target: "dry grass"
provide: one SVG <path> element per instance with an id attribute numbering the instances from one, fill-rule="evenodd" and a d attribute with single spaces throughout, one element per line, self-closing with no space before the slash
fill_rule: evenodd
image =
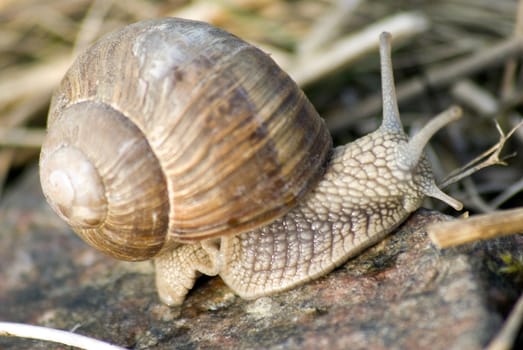
<path id="1" fill-rule="evenodd" d="M 260 46 L 267 51 L 301 84 L 331 128 L 337 142 L 345 142 L 377 126 L 380 109 L 377 33 L 385 29 L 391 31 L 395 39 L 393 56 L 401 108 L 406 126 L 415 129 L 453 102 L 465 106 L 466 116 L 463 121 L 448 128 L 435 139 L 428 151 L 437 174 L 442 177 L 498 142 L 494 119 L 507 131 L 522 120 L 523 74 L 521 67 L 523 47 L 523 4 L 514 0 L 491 1 L 487 0 L 402 1 L 330 1 L 304 0 L 300 1 L 266 0 L 176 1 L 26 0 L 0 1 L 0 164 L 0 183 L 11 179 L 16 169 L 35 162 L 44 130 L 46 112 L 51 94 L 75 55 L 102 34 L 128 23 L 151 17 L 183 16 L 212 22 Z M 520 128 L 507 142 L 503 155 L 514 153 L 505 167 L 490 167 L 452 187 L 452 195 L 463 201 L 469 210 L 483 212 L 522 205 L 523 132 Z"/>

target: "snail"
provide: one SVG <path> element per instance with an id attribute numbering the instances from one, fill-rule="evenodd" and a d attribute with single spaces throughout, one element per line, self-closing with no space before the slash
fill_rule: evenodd
<path id="1" fill-rule="evenodd" d="M 134 261 L 154 259 L 159 298 L 168 305 L 181 304 L 200 274 L 217 275 L 240 297 L 250 299 L 286 290 L 327 273 L 387 235 L 419 207 L 426 196 L 438 198 L 460 211 L 462 204 L 441 191 L 436 184 L 423 149 L 434 133 L 461 115 L 460 107 L 452 107 L 433 119 L 410 140 L 402 129 L 395 93 L 390 54 L 390 34 L 384 32 L 380 38 L 380 50 L 383 98 L 383 122 L 377 130 L 346 145 L 333 148 L 331 137 L 324 122 L 296 84 L 267 54 L 231 34 L 203 22 L 174 18 L 137 22 L 102 38 L 77 58 L 68 71 L 53 96 L 49 112 L 47 135 L 40 154 L 40 176 L 43 192 L 50 205 L 86 242 L 118 259 Z"/>

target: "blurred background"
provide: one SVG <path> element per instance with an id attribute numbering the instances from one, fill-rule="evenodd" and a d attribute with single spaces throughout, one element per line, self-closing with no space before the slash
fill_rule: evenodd
<path id="1" fill-rule="evenodd" d="M 413 133 L 435 115 L 454 103 L 464 107 L 465 115 L 461 121 L 446 128 L 435 137 L 428 151 L 437 177 L 441 178 L 488 150 L 500 159 L 491 158 L 485 168 L 453 185 L 446 191 L 463 202 L 469 211 L 482 212 L 523 205 L 523 128 L 514 129 L 523 119 L 523 0 L 405 0 L 401 1 L 315 0 L 203 0 L 197 1 L 117 0 L 0 0 L 0 183 L 2 192 L 14 184 L 23 171 L 36 171 L 39 147 L 45 134 L 46 114 L 52 92 L 76 55 L 103 34 L 132 22 L 154 17 L 175 16 L 206 21 L 230 31 L 268 52 L 300 85 L 327 122 L 337 144 L 346 143 L 376 128 L 381 119 L 378 34 L 385 29 L 393 34 L 393 61 L 403 123 Z M 499 130 L 510 134 L 506 143 Z M 496 165 L 498 160 L 507 162 L 505 166 Z"/>

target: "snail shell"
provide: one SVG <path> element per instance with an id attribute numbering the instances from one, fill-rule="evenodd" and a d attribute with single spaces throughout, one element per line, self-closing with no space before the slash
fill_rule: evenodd
<path id="1" fill-rule="evenodd" d="M 331 139 L 322 120 L 297 86 L 266 54 L 230 34 L 203 23 L 173 18 L 140 22 L 106 36 L 79 57 L 68 72 L 54 96 L 49 114 L 48 135 L 42 149 L 40 163 L 41 181 L 44 193 L 51 205 L 85 240 L 101 250 L 121 259 L 134 260 L 154 258 L 159 299 L 170 305 L 180 304 L 200 274 L 219 275 L 240 297 L 253 298 L 285 290 L 325 274 L 387 235 L 421 205 L 426 196 L 437 198 L 460 210 L 463 204 L 438 189 L 423 149 L 435 132 L 461 116 L 461 109 L 453 107 L 435 117 L 410 139 L 403 130 L 395 94 L 390 53 L 390 35 L 384 32 L 380 38 L 383 108 L 383 122 L 377 130 L 331 152 Z"/>
<path id="2" fill-rule="evenodd" d="M 78 57 L 54 94 L 49 113 L 47 138 L 42 148 L 40 162 L 40 179 L 45 196 L 56 212 L 86 241 L 99 249 L 120 259 L 131 260 L 147 259 L 176 244 L 245 231 L 284 215 L 313 187 L 323 173 L 330 153 L 332 141 L 323 121 L 301 91 L 267 54 L 226 32 L 201 22 L 170 18 L 138 22 L 106 36 Z"/>

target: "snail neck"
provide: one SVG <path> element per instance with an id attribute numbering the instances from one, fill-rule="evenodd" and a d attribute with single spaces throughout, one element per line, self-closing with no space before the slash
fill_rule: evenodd
<path id="1" fill-rule="evenodd" d="M 395 133 L 384 133 L 378 130 L 347 145 L 335 148 L 324 176 L 309 198 L 307 206 L 313 210 L 328 211 L 330 216 L 348 215 L 353 216 L 355 211 L 364 212 L 369 218 L 375 216 L 377 220 L 385 221 L 381 216 L 399 216 L 403 217 L 420 206 L 425 195 L 423 188 L 429 186 L 424 183 L 433 183 L 433 178 L 430 166 L 424 157 L 411 169 L 403 169 L 398 162 L 397 150 L 408 143 L 407 136 L 401 132 Z"/>

